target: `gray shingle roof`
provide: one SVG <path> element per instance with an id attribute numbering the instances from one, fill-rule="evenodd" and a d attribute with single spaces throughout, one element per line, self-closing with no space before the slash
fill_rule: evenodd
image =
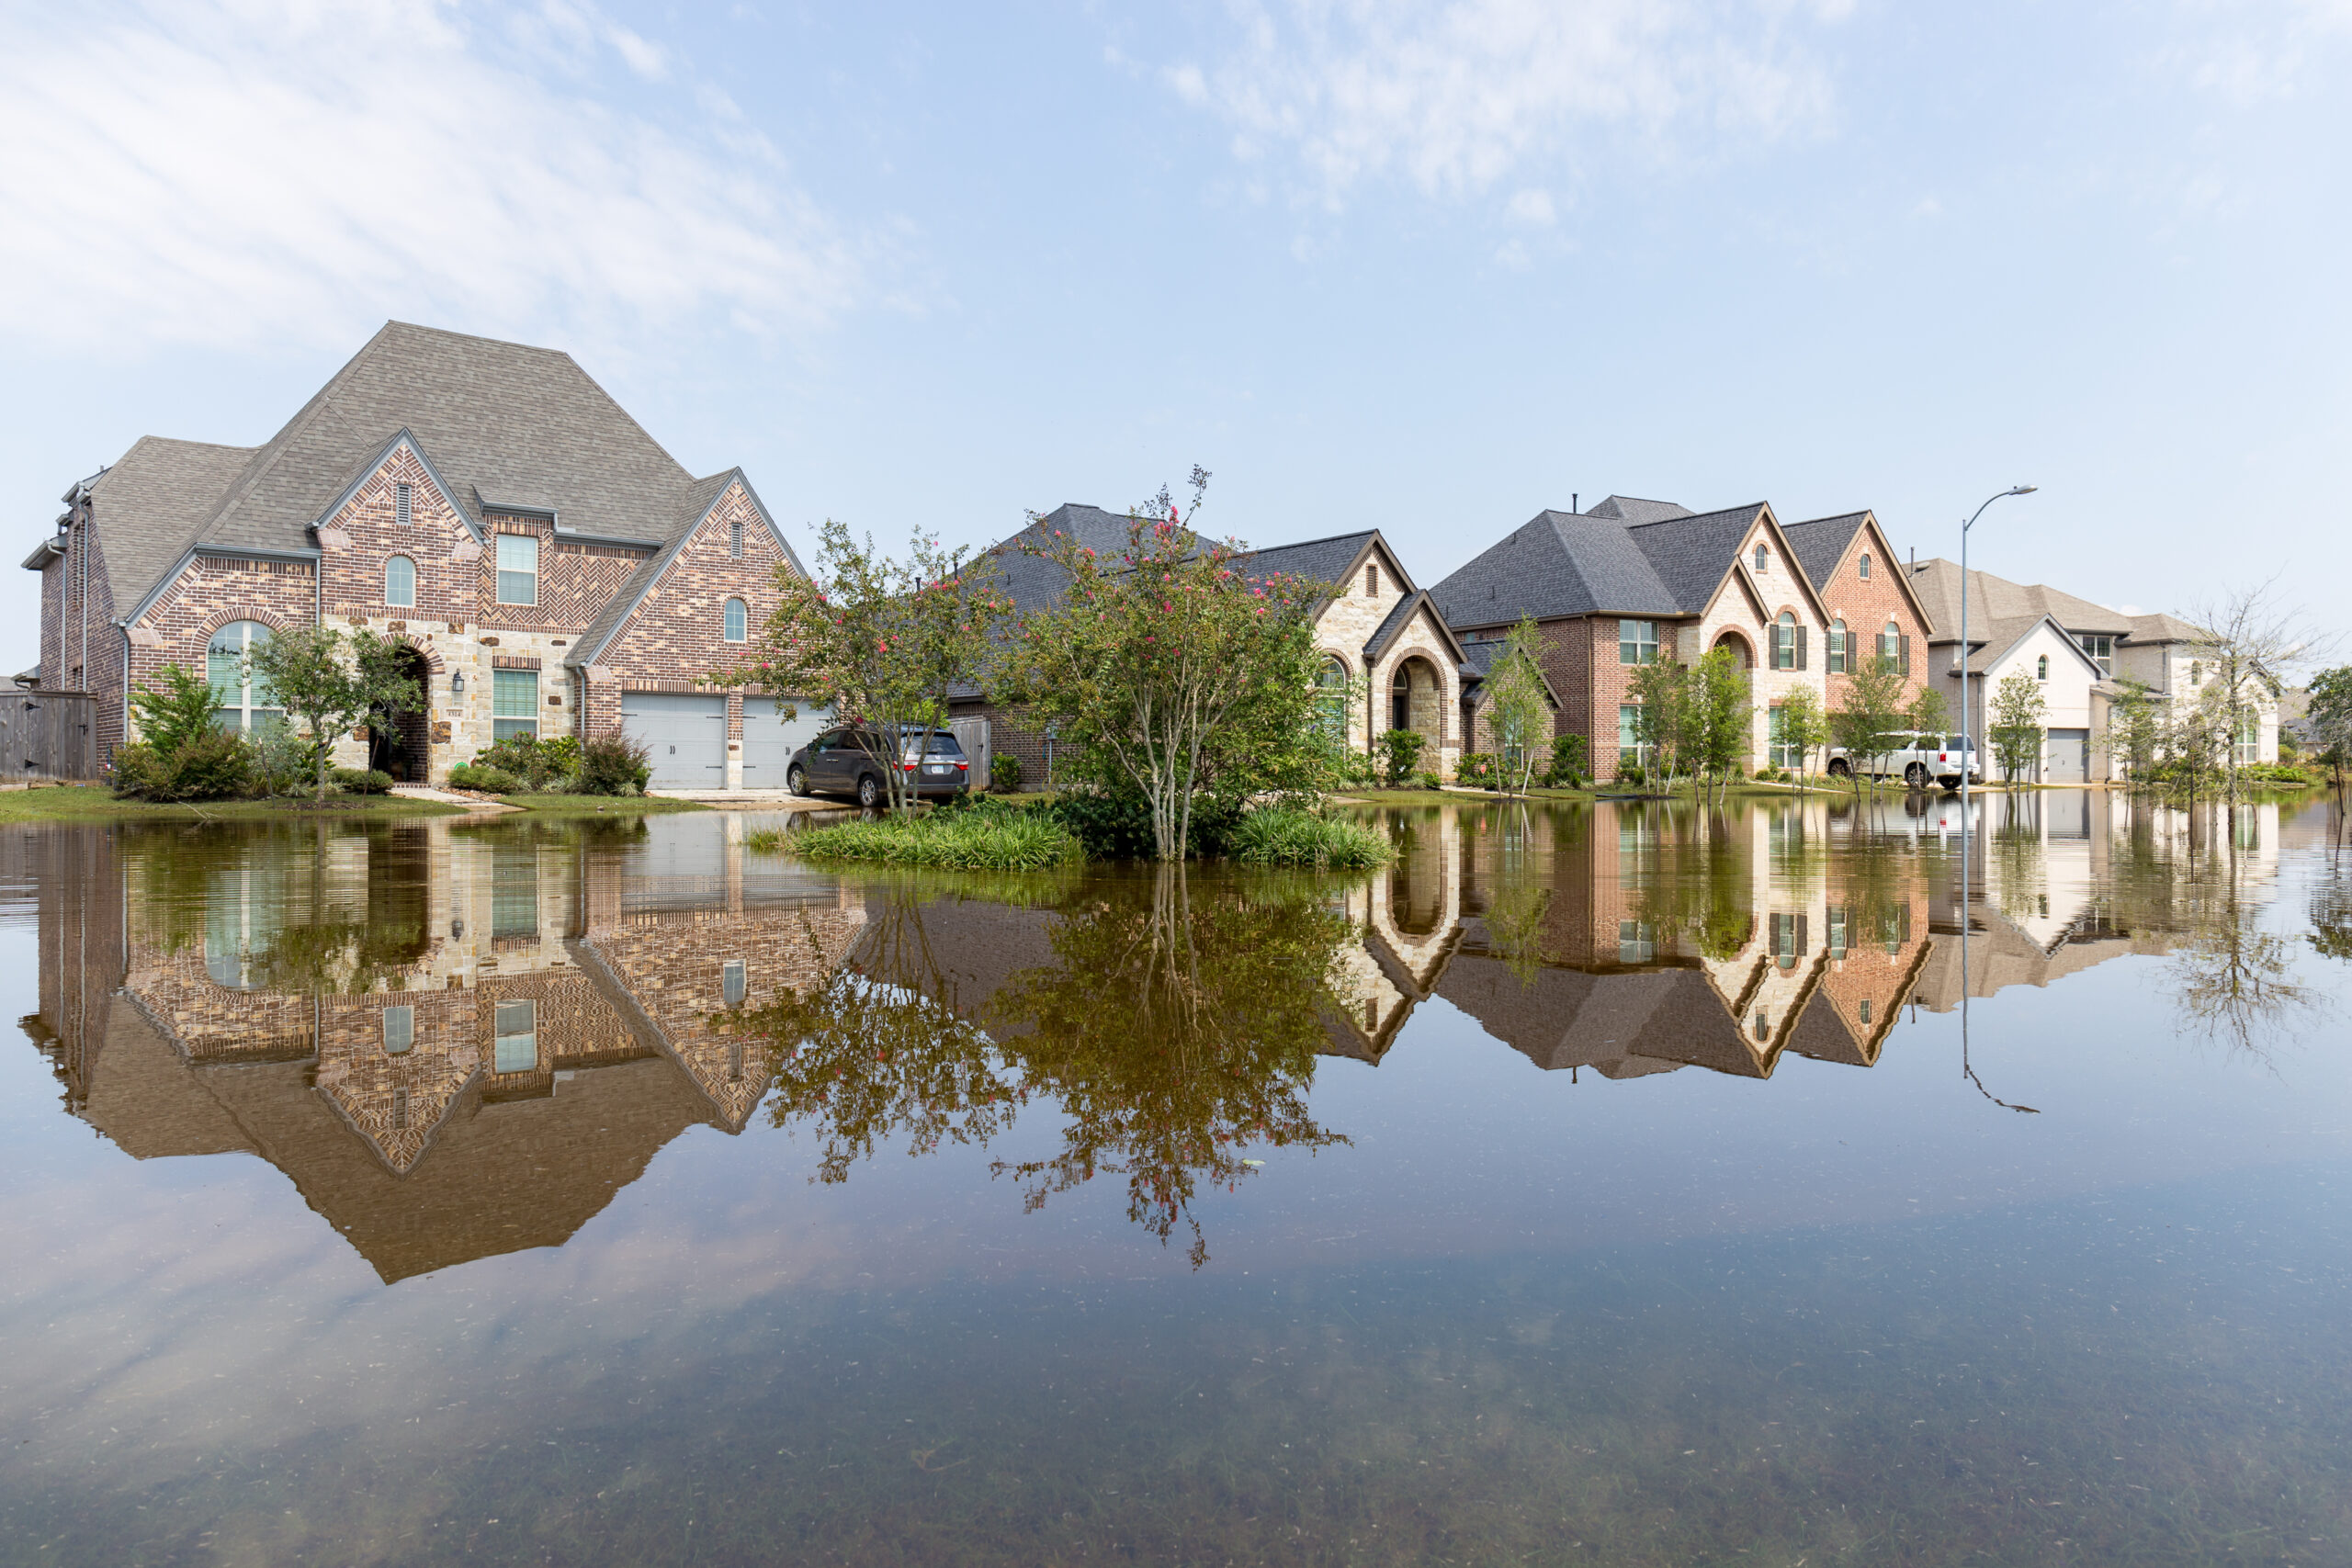
<path id="1" fill-rule="evenodd" d="M 739 474 L 739 470 L 730 470 L 693 481 L 679 500 L 668 523 L 668 542 L 642 563 L 602 608 L 574 642 L 564 661 L 567 667 L 584 667 L 601 656 L 606 644 L 678 552 L 689 534 Z"/>
<path id="2" fill-rule="evenodd" d="M 1308 582 L 1322 583 L 1336 592 L 1348 592 L 1350 586 L 1344 580 L 1364 550 L 1378 536 L 1376 529 L 1361 531 L 1287 545 L 1271 547 L 1251 552 L 1243 566 L 1246 576 L 1256 581 L 1278 574 L 1289 574 Z M 1387 569 L 1402 578 L 1402 570 L 1391 558 Z M 1403 585 L 1409 591 L 1411 584 L 1406 581 Z"/>
<path id="3" fill-rule="evenodd" d="M 96 525 L 117 615 L 127 615 L 164 572 L 179 559 L 257 449 L 146 437 L 142 437 L 91 486 Z"/>
<path id="4" fill-rule="evenodd" d="M 1980 570 L 1969 572 L 1970 584 L 1967 612 L 1972 643 L 2008 622 L 2028 625 L 2046 615 L 2068 632 L 2128 637 L 2134 631 L 2134 618 L 2045 585 L 2020 584 Z M 1943 558 L 1934 558 L 1913 565 L 1910 583 L 1928 611 L 1937 629 L 1934 641 L 1956 642 L 1961 620 L 1958 565 Z"/>
<path id="5" fill-rule="evenodd" d="M 1584 515 L 1617 520 L 1630 525 L 1676 519 L 1693 515 L 1689 510 L 1674 502 L 1622 496 L 1612 494 L 1585 512 Z"/>
<path id="6" fill-rule="evenodd" d="M 1673 597 L 1621 522 L 1546 510 L 1474 558 L 1430 590 L 1432 600 L 1450 626 L 1484 626 L 1513 622 L 1524 615 L 1543 619 L 1593 614 L 1675 615 Z"/>
<path id="7" fill-rule="evenodd" d="M 469 520 L 479 525 L 485 496 L 555 512 L 559 532 L 667 546 L 707 507 L 695 480 L 565 353 L 389 321 L 266 446 L 243 449 L 144 438 L 96 483 L 98 533 L 119 614 L 128 614 L 192 546 L 308 553 L 315 545 L 306 531 L 401 431 L 408 430 Z"/>
<path id="8" fill-rule="evenodd" d="M 1831 576 L 1855 535 L 1871 515 L 1867 510 L 1785 525 L 1781 530 L 1816 592 L 1826 592 Z"/>
<path id="9" fill-rule="evenodd" d="M 1502 638 L 1462 644 L 1461 678 L 1465 690 L 1482 683 L 1489 677 L 1509 644 Z M 1544 672 L 1540 664 L 1531 660 L 1530 664 L 1535 671 L 1552 704 L 1557 708 L 1560 702 L 1558 694 Z"/>
<path id="10" fill-rule="evenodd" d="M 1695 615 L 1703 611 L 1736 559 L 1740 546 L 1766 506 L 1760 502 L 1703 513 L 1629 525 L 1625 530 L 1647 558 L 1681 615 Z"/>

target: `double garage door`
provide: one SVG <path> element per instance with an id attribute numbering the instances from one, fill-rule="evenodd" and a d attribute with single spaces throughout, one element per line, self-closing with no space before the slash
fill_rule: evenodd
<path id="1" fill-rule="evenodd" d="M 622 729 L 628 738 L 647 746 L 652 769 L 650 788 L 718 790 L 726 787 L 727 737 L 726 699 L 723 695 L 655 693 L 624 693 L 622 702 Z M 788 722 L 781 720 L 778 699 L 749 696 L 743 700 L 742 787 L 784 789 L 789 758 L 821 729 L 826 716 L 810 704 L 796 704 L 799 716 Z"/>
<path id="2" fill-rule="evenodd" d="M 726 698 L 722 695 L 624 692 L 622 698 L 622 730 L 627 737 L 647 747 L 651 769 L 650 788 L 715 790 L 724 788 L 727 737 Z"/>

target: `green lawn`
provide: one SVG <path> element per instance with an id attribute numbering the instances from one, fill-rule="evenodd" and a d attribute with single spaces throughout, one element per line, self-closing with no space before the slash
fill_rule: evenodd
<path id="1" fill-rule="evenodd" d="M 713 808 L 693 801 L 650 796 L 526 794 L 499 796 L 502 802 L 541 816 L 615 814 L 634 815 L 707 811 Z"/>
<path id="2" fill-rule="evenodd" d="M 460 807 L 393 796 L 331 796 L 322 808 L 306 800 L 280 799 L 173 805 L 116 798 L 107 789 L 95 786 L 54 786 L 0 792 L 0 822 L 40 821 L 280 819 L 307 818 L 331 819 L 381 817 L 429 817 L 458 814 Z"/>

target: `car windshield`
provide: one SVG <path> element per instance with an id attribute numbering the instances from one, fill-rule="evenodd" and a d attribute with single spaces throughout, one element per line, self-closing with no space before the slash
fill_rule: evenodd
<path id="1" fill-rule="evenodd" d="M 1944 743 L 1947 750 L 1962 750 L 1969 748 L 1965 737 L 1956 735 L 1947 737 Z"/>

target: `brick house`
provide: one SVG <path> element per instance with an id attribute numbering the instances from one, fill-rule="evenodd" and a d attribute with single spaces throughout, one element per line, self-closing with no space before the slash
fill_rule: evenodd
<path id="1" fill-rule="evenodd" d="M 1362 753 L 1376 735 L 1391 728 L 1413 729 L 1425 738 L 1422 765 L 1450 777 L 1463 747 L 1464 649 L 1425 591 L 1419 590 L 1377 529 L 1246 551 L 1241 569 L 1255 579 L 1287 574 L 1329 589 L 1312 611 L 1329 705 L 1349 748 Z M 983 553 L 996 563 L 1002 587 L 1017 618 L 1056 606 L 1068 588 L 1068 575 L 1055 564 L 1024 552 L 1060 534 L 1102 556 L 1115 555 L 1127 547 L 1131 518 L 1082 503 L 1067 503 Z M 1049 735 L 1019 724 L 976 685 L 952 694 L 951 713 L 989 718 L 992 751 L 1018 758 L 1029 786 L 1052 777 L 1053 743 Z"/>
<path id="2" fill-rule="evenodd" d="M 1906 679 L 1906 699 L 1930 682 L 1928 649 L 1936 624 L 1915 586 L 1913 574 L 1896 557 L 1873 513 L 1861 512 L 1788 525 L 1784 531 L 1798 559 L 1820 596 L 1829 616 L 1824 645 L 1825 707 L 1835 711 L 1861 660 L 1875 657 L 1894 658 Z"/>
<path id="3" fill-rule="evenodd" d="M 788 736 L 771 696 L 720 694 L 697 679 L 731 663 L 774 607 L 776 569 L 803 569 L 740 468 L 696 479 L 678 464 L 566 354 L 395 322 L 387 324 L 266 445 L 242 448 L 143 436 L 116 463 L 70 490 L 55 532 L 23 564 L 43 574 L 40 683 L 93 694 L 99 755 L 137 736 L 127 696 L 171 662 L 209 674 L 224 724 L 249 733 L 279 721 L 269 694 L 244 678 L 244 652 L 280 627 L 314 624 L 369 628 L 406 644 L 427 704 L 392 733 L 359 733 L 337 744 L 337 765 L 379 765 L 413 781 L 435 781 L 504 734 L 632 734 L 653 749 L 657 786 L 734 787 L 781 776 Z"/>
<path id="4" fill-rule="evenodd" d="M 1637 666 L 1661 657 L 1687 663 L 1717 648 L 1731 649 L 1750 671 L 1762 719 L 1743 762 L 1750 767 L 1770 760 L 1770 714 L 1785 693 L 1803 686 L 1823 694 L 1833 615 L 1794 542 L 1799 536 L 1817 542 L 1806 548 L 1827 558 L 1826 534 L 1792 535 L 1763 502 L 1699 514 L 1669 502 L 1612 495 L 1588 511 L 1543 512 L 1438 584 L 1430 593 L 1446 621 L 1467 644 L 1499 640 L 1522 615 L 1537 622 L 1542 668 L 1559 701 L 1555 732 L 1586 736 L 1595 773 L 1636 761 L 1631 675 Z M 1871 521 L 1865 536 L 1883 547 Z"/>

